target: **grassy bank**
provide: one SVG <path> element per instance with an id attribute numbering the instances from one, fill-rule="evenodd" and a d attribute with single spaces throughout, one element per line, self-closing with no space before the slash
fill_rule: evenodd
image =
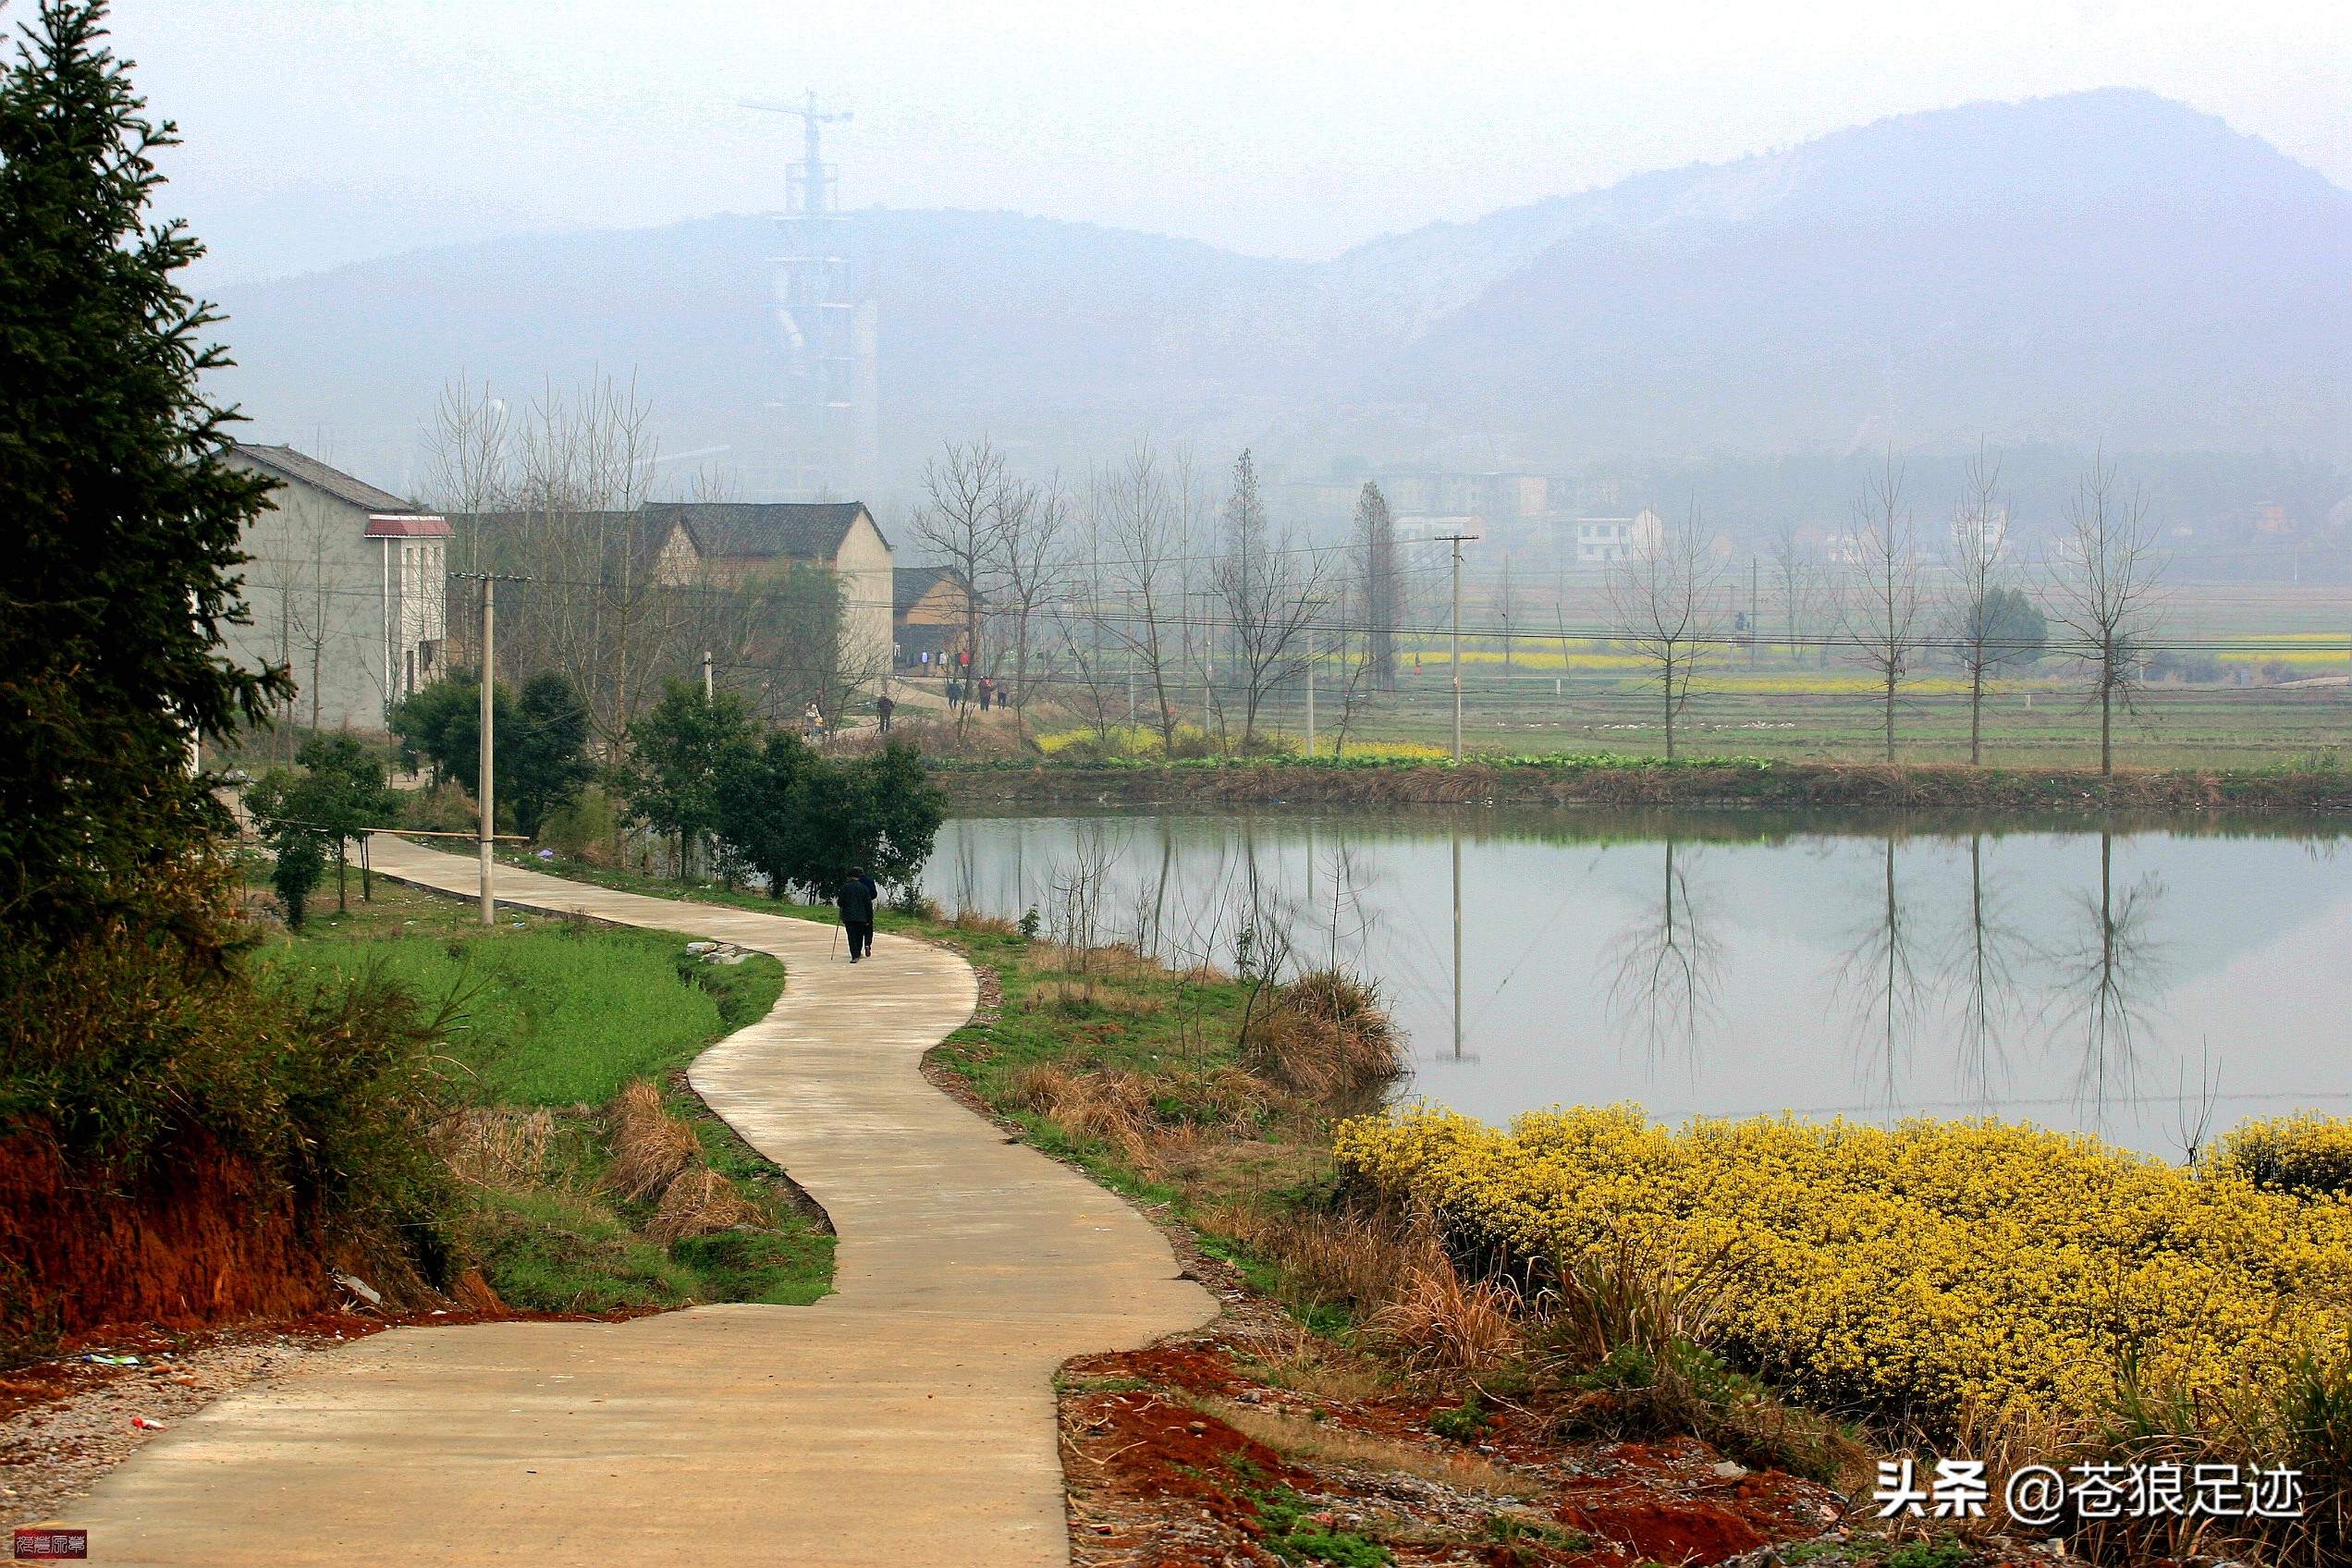
<path id="1" fill-rule="evenodd" d="M 1780 762 L 1719 757 L 1673 762 L 1600 755 L 1484 755 L 1456 765 L 1404 757 L 1306 760 L 1294 756 L 1158 761 L 940 760 L 934 765 L 952 801 L 962 804 L 1366 805 L 1485 805 L 1997 811 L 2074 817 L 2119 813 L 2267 816 L 2352 814 L 2352 774 L 2339 769 L 2235 772 L 2097 772 Z"/>
<path id="2" fill-rule="evenodd" d="M 684 1088 L 681 1070 L 711 1041 L 766 1014 L 786 983 L 781 964 L 761 954 L 736 963 L 705 963 L 684 952 L 685 937 L 512 913 L 485 932 L 466 902 L 382 881 L 374 900 L 315 915 L 301 935 L 272 937 L 251 961 L 267 985 L 326 992 L 360 977 L 398 987 L 428 1021 L 441 1096 L 423 1137 L 452 1175 L 451 1245 L 508 1307 L 569 1312 L 644 1310 L 715 1300 L 805 1304 L 828 1289 L 832 1241 L 781 1172 L 755 1154 Z"/>

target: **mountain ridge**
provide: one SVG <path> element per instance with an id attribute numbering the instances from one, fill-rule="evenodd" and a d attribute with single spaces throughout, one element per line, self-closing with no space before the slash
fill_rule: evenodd
<path id="1" fill-rule="evenodd" d="M 1899 439 L 1953 440 L 1987 429 L 2025 438 L 2309 448 L 2344 456 L 2352 428 L 2352 318 L 2329 278 L 2352 264 L 2352 193 L 2212 116 L 2136 89 L 2105 90 L 1897 116 L 1742 160 L 1643 173 L 1608 186 L 1373 239 L 1323 263 L 1245 256 L 1198 241 L 1012 214 L 877 207 L 852 214 L 880 300 L 885 442 L 899 477 L 939 439 L 986 427 L 1066 464 L 1144 428 L 1207 442 L 1290 443 L 1303 460 L 1390 440 L 1417 423 L 1424 452 L 1466 444 L 1534 466 L 1681 450 L 1833 448 L 1875 422 Z M 275 430 L 327 423 L 387 449 L 414 435 L 441 382 L 462 368 L 513 392 L 633 364 L 674 443 L 756 445 L 765 388 L 781 370 L 766 312 L 766 219 L 728 214 L 655 228 L 480 240 L 221 291 L 241 369 L 223 380 Z"/>

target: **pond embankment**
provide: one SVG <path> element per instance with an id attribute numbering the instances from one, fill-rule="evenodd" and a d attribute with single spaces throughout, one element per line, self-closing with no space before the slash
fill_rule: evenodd
<path id="1" fill-rule="evenodd" d="M 1231 759 L 1158 763 L 937 763 L 937 776 L 957 805 L 1449 805 L 1838 808 L 2004 811 L 2092 815 L 2117 813 L 2309 815 L 2352 814 L 2352 773 L 2118 772 L 2109 777 L 2088 771 L 1702 760 L 1688 763 L 1598 757 L 1420 763 Z"/>

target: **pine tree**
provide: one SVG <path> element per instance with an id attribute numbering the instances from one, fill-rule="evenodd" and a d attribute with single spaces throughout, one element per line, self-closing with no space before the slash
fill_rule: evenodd
<path id="1" fill-rule="evenodd" d="M 153 900 L 222 824 L 208 794 L 187 776 L 190 741 L 261 717 L 288 689 L 284 670 L 243 670 L 223 655 L 220 629 L 249 619 L 236 570 L 243 527 L 263 508 L 268 484 L 225 463 L 234 413 L 206 400 L 199 376 L 230 361 L 201 337 L 218 319 L 175 279 L 202 249 L 178 224 L 147 222 L 161 180 L 153 154 L 178 141 L 170 122 L 153 122 L 105 42 L 103 3 L 45 0 L 0 81 L 0 508 L 15 533 L 0 558 L 0 930 L 12 941 L 66 938 Z"/>

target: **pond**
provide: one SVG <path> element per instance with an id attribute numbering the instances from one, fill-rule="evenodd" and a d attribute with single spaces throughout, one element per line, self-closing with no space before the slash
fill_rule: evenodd
<path id="1" fill-rule="evenodd" d="M 1305 813 L 962 815 L 944 827 L 925 889 L 946 906 L 1016 916 L 1035 907 L 1050 932 L 1135 942 L 1172 959 L 1347 965 L 1372 976 L 1412 1042 L 1415 1094 L 1495 1123 L 1549 1105 L 1638 1101 L 1653 1117 L 1774 1114 L 1892 1121 L 1911 1115 L 1993 1116 L 2086 1133 L 2170 1158 L 2248 1119 L 2309 1109 L 2352 1115 L 2352 833 L 2340 824 L 2218 829 L 2210 824 L 2096 826 L 1726 813 Z"/>

